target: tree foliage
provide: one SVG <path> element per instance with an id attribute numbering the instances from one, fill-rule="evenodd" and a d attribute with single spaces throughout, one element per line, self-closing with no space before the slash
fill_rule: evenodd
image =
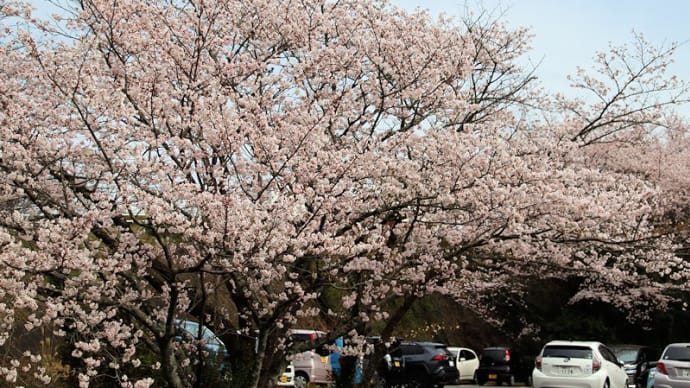
<path id="1" fill-rule="evenodd" d="M 662 199 L 669 190 L 682 194 L 670 165 L 631 164 L 628 158 L 675 145 L 663 139 L 685 138 L 685 126 L 667 119 L 666 109 L 686 98 L 686 86 L 662 73 L 673 48 L 655 48 L 637 37 L 632 51 L 616 49 L 600 56 L 599 78 L 582 71 L 573 82 L 599 98 L 593 103 L 546 95 L 537 85 L 531 69 L 522 69 L 516 60 L 528 50 L 527 30 L 510 30 L 502 22 L 484 19 L 432 20 L 426 12 L 406 13 L 380 1 L 82 1 L 70 3 L 59 25 L 31 19 L 20 4 L 0 2 L 4 27 L 0 59 L 0 297 L 0 341 L 7 344 L 18 323 L 29 331 L 47 328 L 68 340 L 76 377 L 81 385 L 112 379 L 124 385 L 147 386 L 157 377 L 172 387 L 199 385 L 202 379 L 194 365 L 203 349 L 180 342 L 176 320 L 192 318 L 221 332 L 258 338 L 250 385 L 269 386 L 285 362 L 287 330 L 316 316 L 330 320 L 333 335 L 363 336 L 376 326 L 386 337 L 417 298 L 437 292 L 491 315 L 474 297 L 502 282 L 539 271 L 544 276 L 590 278 L 576 298 L 603 298 L 623 308 L 639 303 L 668 303 L 667 288 L 687 288 L 688 265 L 677 253 L 664 215 L 684 202 Z M 41 363 L 30 351 L 0 372 L 12 383 L 23 365 Z M 685 149 L 654 153 L 686 166 Z M 51 377 L 38 368 L 37 376 L 48 382 Z M 142 355 L 159 355 L 151 362 L 142 362 Z"/>

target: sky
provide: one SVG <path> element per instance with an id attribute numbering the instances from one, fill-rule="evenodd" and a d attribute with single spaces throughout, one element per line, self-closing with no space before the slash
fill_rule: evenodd
<path id="1" fill-rule="evenodd" d="M 642 33 L 651 44 L 668 46 L 672 41 L 681 44 L 675 56 L 675 62 L 669 72 L 690 83 L 690 24 L 687 19 L 690 14 L 690 1 L 684 0 L 457 0 L 389 0 L 394 4 L 408 10 L 413 10 L 418 7 L 428 9 L 434 14 L 442 13 L 458 16 L 464 15 L 466 7 L 475 13 L 482 9 L 498 16 L 512 27 L 530 27 L 533 35 L 532 50 L 527 59 L 534 63 L 541 62 L 537 70 L 537 75 L 545 87 L 554 91 L 567 92 L 568 84 L 565 76 L 575 73 L 576 66 L 586 67 L 593 63 L 592 59 L 598 51 L 605 51 L 611 42 L 615 47 L 633 41 L 633 32 Z"/>
<path id="2" fill-rule="evenodd" d="M 513 27 L 529 27 L 533 35 L 531 43 L 532 49 L 524 60 L 533 63 L 540 63 L 536 73 L 542 84 L 551 91 L 571 94 L 566 75 L 574 74 L 577 66 L 587 67 L 592 65 L 592 59 L 597 52 L 606 50 L 610 44 L 617 45 L 633 42 L 633 32 L 642 33 L 651 44 L 667 46 L 673 42 L 681 44 L 675 56 L 675 62 L 668 72 L 690 83 L 690 24 L 687 19 L 690 14 L 690 1 L 686 0 L 388 0 L 393 4 L 408 10 L 419 8 L 429 9 L 434 14 L 445 13 L 449 15 L 464 16 L 466 8 L 476 13 L 483 9 L 499 17 Z M 30 0 L 45 17 L 54 11 L 45 0 Z M 690 113 L 690 107 L 685 106 L 681 111 Z"/>

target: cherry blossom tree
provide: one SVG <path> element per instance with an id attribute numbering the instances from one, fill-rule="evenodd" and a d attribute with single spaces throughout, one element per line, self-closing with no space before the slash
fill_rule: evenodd
<path id="1" fill-rule="evenodd" d="M 172 387 L 203 386 L 204 347 L 180 337 L 178 320 L 193 319 L 221 334 L 237 333 L 257 339 L 250 386 L 271 386 L 292 350 L 287 340 L 289 329 L 318 315 L 333 321 L 332 335 L 348 334 L 359 339 L 377 322 L 387 337 L 416 298 L 441 293 L 473 307 L 476 295 L 507 278 L 542 271 L 552 277 L 572 270 L 596 280 L 586 283 L 581 296 L 598 295 L 601 285 L 620 286 L 619 301 L 641 292 L 663 302 L 670 272 L 678 285 L 687 279 L 687 267 L 651 222 L 660 202 L 658 182 L 634 172 L 609 167 L 593 158 L 595 142 L 633 130 L 614 117 L 616 108 L 643 124 L 656 123 L 666 102 L 636 107 L 621 96 L 649 94 L 636 86 L 664 89 L 640 76 L 612 97 L 588 77 L 581 81 L 606 101 L 590 106 L 580 101 L 557 101 L 569 114 L 553 115 L 550 100 L 533 83 L 532 69 L 521 69 L 515 60 L 529 48 L 527 30 L 510 30 L 500 22 L 432 20 L 426 12 L 406 13 L 380 1 L 125 1 L 82 0 L 68 4 L 58 25 L 32 19 L 21 4 L 2 2 L 0 93 L 0 286 L 0 342 L 7 344 L 18 326 L 31 333 L 47 328 L 69 342 L 76 380 L 84 387 L 94 380 L 111 379 L 124 386 L 149 386 L 159 378 Z M 19 384 L 18 373 L 28 370 L 47 383 L 51 381 L 36 353 L 26 349 L 0 370 L 6 381 Z M 647 67 L 643 71 L 655 82 L 662 68 Z M 649 274 L 641 274 L 634 265 L 643 256 Z M 603 72 L 614 83 L 620 74 Z"/>

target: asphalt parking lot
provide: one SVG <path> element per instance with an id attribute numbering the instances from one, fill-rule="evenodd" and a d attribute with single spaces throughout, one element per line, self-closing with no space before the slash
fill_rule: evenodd
<path id="1" fill-rule="evenodd" d="M 479 388 L 484 387 L 497 386 L 498 385 L 492 382 L 488 382 L 483 386 L 475 385 L 471 384 L 451 385 L 445 385 L 444 388 Z M 517 383 L 513 386 L 519 387 L 520 386 L 524 387 L 526 385 L 522 383 Z M 501 385 L 505 387 L 507 385 Z"/>

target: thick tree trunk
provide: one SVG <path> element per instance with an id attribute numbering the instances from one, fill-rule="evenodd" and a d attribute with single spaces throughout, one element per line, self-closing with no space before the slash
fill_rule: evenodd
<path id="1" fill-rule="evenodd" d="M 269 388 L 276 387 L 279 376 L 287 364 L 287 360 L 284 352 L 278 349 L 277 345 L 279 337 L 274 331 L 268 329 L 260 331 L 257 345 L 258 351 L 256 355 L 256 364 L 254 368 L 254 383 L 253 387 L 258 388 Z"/>
<path id="2" fill-rule="evenodd" d="M 161 347 L 162 354 L 161 355 L 162 364 L 161 366 L 164 378 L 169 386 L 173 388 L 186 388 L 179 374 L 178 363 L 174 354 L 174 350 L 171 342 L 170 341 Z"/>
<path id="3" fill-rule="evenodd" d="M 267 345 L 269 341 L 270 334 L 265 330 L 261 330 L 257 336 L 258 341 L 256 348 L 255 360 L 251 380 L 253 388 L 266 388 L 273 387 L 275 382 L 271 377 L 270 369 L 272 354 L 267 354 Z"/>
<path id="4" fill-rule="evenodd" d="M 385 341 L 388 341 L 393 331 L 399 324 L 401 320 L 417 299 L 415 296 L 410 295 L 406 297 L 402 304 L 390 318 L 381 333 L 381 342 L 376 344 L 373 354 L 369 355 L 369 360 L 365 367 L 363 375 L 362 384 L 362 388 L 378 387 L 378 381 L 376 381 L 376 371 L 380 361 L 386 353 Z"/>

